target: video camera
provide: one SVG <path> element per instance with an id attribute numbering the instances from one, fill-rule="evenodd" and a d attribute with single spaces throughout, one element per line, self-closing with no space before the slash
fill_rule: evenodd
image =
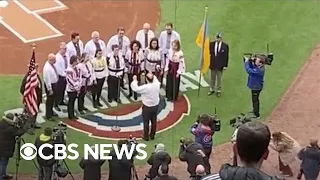
<path id="1" fill-rule="evenodd" d="M 243 113 L 240 113 L 238 116 L 230 120 L 230 126 L 233 127 L 239 127 L 239 126 L 248 122 L 250 122 L 253 120 L 249 117 L 247 117 L 247 115 Z"/>
<path id="2" fill-rule="evenodd" d="M 272 63 L 274 59 L 274 57 L 273 53 L 269 53 L 269 46 L 267 43 L 267 53 L 244 53 L 244 55 L 243 60 L 245 61 L 248 57 L 250 62 L 255 63 L 256 59 L 259 58 L 264 60 L 264 64 L 268 65 L 272 65 Z"/>
<path id="3" fill-rule="evenodd" d="M 221 123 L 219 118 L 216 112 L 216 107 L 215 109 L 215 114 L 213 115 L 205 114 L 199 115 L 196 121 L 198 123 L 204 123 L 201 121 L 209 121 L 209 125 L 212 131 L 213 129 L 216 133 L 217 132 L 221 130 Z"/>
<path id="4" fill-rule="evenodd" d="M 25 112 L 21 113 L 15 113 L 14 115 L 13 122 L 15 127 L 20 129 L 21 128 L 25 127 L 26 123 L 32 118 Z"/>
<path id="5" fill-rule="evenodd" d="M 54 127 L 53 130 L 53 140 L 56 142 L 54 143 L 61 144 L 66 144 L 67 125 L 62 122 L 60 122 L 57 127 Z"/>

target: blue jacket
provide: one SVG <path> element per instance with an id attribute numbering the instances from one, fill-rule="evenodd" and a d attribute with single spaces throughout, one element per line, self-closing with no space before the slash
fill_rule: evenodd
<path id="1" fill-rule="evenodd" d="M 264 79 L 264 67 L 260 68 L 257 66 L 252 64 L 252 63 L 248 61 L 246 62 L 245 63 L 245 67 L 246 71 L 248 74 L 248 79 L 247 86 L 252 90 L 261 90 L 263 89 Z"/>
<path id="2" fill-rule="evenodd" d="M 203 148 L 211 148 L 213 145 L 212 137 L 214 133 L 214 131 L 209 128 L 211 127 L 204 126 L 201 124 L 194 124 L 191 128 L 191 132 L 195 137 L 195 142 L 201 144 Z"/>

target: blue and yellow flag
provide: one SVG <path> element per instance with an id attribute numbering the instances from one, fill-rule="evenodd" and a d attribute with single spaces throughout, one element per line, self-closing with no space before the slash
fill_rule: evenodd
<path id="1" fill-rule="evenodd" d="M 200 65 L 201 73 L 205 74 L 208 70 L 210 65 L 210 60 L 209 41 L 209 31 L 207 14 L 208 8 L 207 6 L 205 9 L 205 16 L 204 21 L 198 33 L 196 40 L 196 44 L 200 49 L 201 47 L 200 61 Z"/>

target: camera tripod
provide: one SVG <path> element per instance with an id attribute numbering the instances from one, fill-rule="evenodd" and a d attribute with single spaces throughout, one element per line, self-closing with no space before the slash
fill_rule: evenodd
<path id="1" fill-rule="evenodd" d="M 16 178 L 14 179 L 18 180 L 18 176 L 19 166 L 21 158 L 20 152 L 21 144 L 21 140 L 23 144 L 25 144 L 25 140 L 21 137 L 16 137 L 15 141 L 17 142 L 15 142 L 17 146 L 16 154 L 17 152 L 16 157 L 16 169 L 15 176 Z M 34 164 L 34 165 L 38 171 L 39 169 L 34 159 L 32 160 Z"/>
<path id="2" fill-rule="evenodd" d="M 131 180 L 139 180 L 137 172 L 135 166 L 133 165 L 131 169 L 131 177 L 132 175 Z"/>
<path id="3" fill-rule="evenodd" d="M 56 163 L 54 167 L 56 169 L 54 170 L 55 176 L 54 175 L 53 180 L 59 180 L 59 177 L 57 173 L 57 168 L 60 166 L 64 165 L 67 171 L 67 175 L 69 174 L 71 176 L 72 180 L 76 180 L 75 179 L 67 164 L 65 160 L 62 160 L 62 163 L 59 163 L 59 161 Z"/>

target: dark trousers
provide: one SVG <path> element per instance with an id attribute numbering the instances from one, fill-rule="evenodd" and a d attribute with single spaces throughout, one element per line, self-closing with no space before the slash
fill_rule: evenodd
<path id="1" fill-rule="evenodd" d="M 110 101 L 114 101 L 112 100 L 118 101 L 120 97 L 119 97 L 120 95 L 120 91 L 119 93 L 121 84 L 121 78 L 117 78 L 119 77 L 109 75 L 107 80 L 108 86 L 108 100 Z"/>
<path id="2" fill-rule="evenodd" d="M 256 117 L 260 117 L 260 105 L 259 98 L 261 91 L 262 90 L 251 90 L 252 98 L 252 100 L 253 112 Z"/>
<path id="3" fill-rule="evenodd" d="M 206 148 L 202 148 L 204 149 L 204 153 L 206 156 L 206 158 L 204 162 L 206 167 L 207 167 L 206 169 L 206 173 L 209 174 L 211 174 L 211 171 L 210 158 L 212 151 L 212 147 L 204 147 Z"/>
<path id="4" fill-rule="evenodd" d="M 180 82 L 180 75 L 177 79 L 176 75 L 174 75 L 169 73 L 167 74 L 166 85 L 166 96 L 169 101 L 170 101 L 174 100 L 173 101 L 177 100 L 179 92 Z"/>
<path id="5" fill-rule="evenodd" d="M 97 84 L 93 85 L 94 86 L 93 89 L 94 92 L 92 93 L 93 97 L 93 103 L 97 103 L 100 102 L 100 98 L 101 96 L 102 90 L 105 80 L 105 78 L 101 78 L 103 79 L 97 79 Z"/>
<path id="6" fill-rule="evenodd" d="M 78 109 L 79 111 L 83 111 L 84 109 L 84 100 L 87 90 L 88 87 L 82 86 L 80 90 L 80 92 L 78 98 Z"/>
<path id="7" fill-rule="evenodd" d="M 46 118 L 50 118 L 52 117 L 54 113 L 53 112 L 53 107 L 54 105 L 58 105 L 59 100 L 57 99 L 59 98 L 58 93 L 58 84 L 56 83 L 51 85 L 52 87 L 53 94 L 51 95 L 49 95 L 49 92 L 45 84 L 45 90 L 47 98 L 46 103 Z"/>
<path id="8" fill-rule="evenodd" d="M 76 92 L 67 92 L 68 96 L 68 100 L 69 98 L 67 106 L 68 113 L 68 117 L 71 118 L 75 117 L 74 109 L 75 103 L 76 98 L 77 100 L 78 93 Z"/>
<path id="9" fill-rule="evenodd" d="M 50 180 L 52 179 L 53 171 L 53 167 L 51 167 L 39 166 L 39 170 L 38 174 L 39 172 L 38 176 L 38 180 Z"/>
<path id="10" fill-rule="evenodd" d="M 7 175 L 7 167 L 9 160 L 9 158 L 0 158 L 0 180 L 3 180 L 3 177 Z"/>
<path id="11" fill-rule="evenodd" d="M 137 99 L 138 95 L 137 93 L 132 91 L 131 86 L 131 82 L 132 84 L 134 74 L 130 74 L 128 73 L 129 88 L 129 96 L 132 97 L 130 96 L 134 95 L 134 99 Z M 140 72 L 137 76 L 138 84 L 139 84 L 141 79 L 140 76 Z"/>
<path id="12" fill-rule="evenodd" d="M 59 76 L 58 83 L 58 105 L 64 103 L 64 96 L 66 88 L 66 83 L 67 85 L 66 79 L 65 77 Z"/>
<path id="13" fill-rule="evenodd" d="M 278 155 L 279 164 L 279 168 L 280 172 L 281 172 L 285 175 L 293 176 L 293 173 L 289 165 L 284 165 L 279 156 Z"/>
<path id="14" fill-rule="evenodd" d="M 153 139 L 155 136 L 157 124 L 157 120 L 158 106 L 148 107 L 144 105 L 143 104 L 142 111 L 142 115 L 144 128 L 144 132 L 143 137 L 147 139 L 149 138 L 149 137 Z M 149 135 L 149 124 L 151 121 L 151 130 Z"/>

